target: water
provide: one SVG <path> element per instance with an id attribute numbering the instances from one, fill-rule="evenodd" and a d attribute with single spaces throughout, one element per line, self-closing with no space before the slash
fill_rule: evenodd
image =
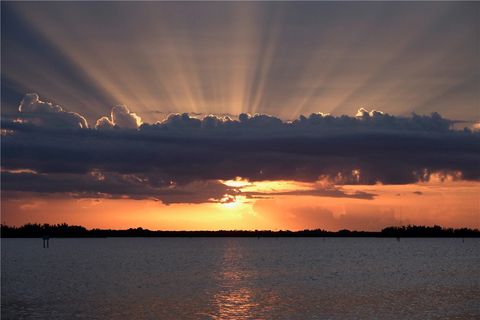
<path id="1" fill-rule="evenodd" d="M 480 319 L 480 239 L 411 239 L 346 238 L 133 238 L 108 238 L 104 239 L 50 239 L 50 249 L 42 249 L 42 239 L 2 239 L 1 272 L 2 319 L 388 319 Z"/>

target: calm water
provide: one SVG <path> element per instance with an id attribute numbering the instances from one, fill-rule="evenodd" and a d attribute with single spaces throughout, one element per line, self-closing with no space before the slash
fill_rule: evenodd
<path id="1" fill-rule="evenodd" d="M 2 319 L 283 319 L 480 319 L 480 239 L 411 239 L 379 239 L 331 238 L 327 239 L 275 238 L 248 239 L 234 238 L 109 238 L 105 239 L 50 239 L 50 249 L 42 249 L 42 239 L 2 239 L 1 274 Z"/>

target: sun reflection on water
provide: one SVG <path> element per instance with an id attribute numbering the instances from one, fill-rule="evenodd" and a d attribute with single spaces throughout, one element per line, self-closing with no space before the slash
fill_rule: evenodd
<path id="1" fill-rule="evenodd" d="M 228 290 L 225 290 L 215 295 L 214 298 L 215 303 L 218 308 L 218 315 L 213 315 L 213 319 L 248 319 L 252 318 L 252 310 L 257 307 L 259 307 L 257 303 L 253 301 L 253 297 L 252 293 L 250 289 L 245 287 L 241 287 L 237 288 L 232 288 Z"/>
<path id="2" fill-rule="evenodd" d="M 223 261 L 221 262 L 220 269 L 216 277 L 218 282 L 219 287 L 218 292 L 213 295 L 212 302 L 215 312 L 211 315 L 213 319 L 250 319 L 258 312 L 259 304 L 256 298 L 255 293 L 250 284 L 251 280 L 256 278 L 256 273 L 245 267 L 245 259 L 242 246 L 237 240 L 229 240 L 226 244 L 223 257 Z"/>

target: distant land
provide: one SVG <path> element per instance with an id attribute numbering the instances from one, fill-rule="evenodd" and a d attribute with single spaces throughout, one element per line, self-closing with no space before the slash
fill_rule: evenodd
<path id="1" fill-rule="evenodd" d="M 123 230 L 101 229 L 91 229 L 89 230 L 82 226 L 77 226 L 64 224 L 26 224 L 20 227 L 1 225 L 1 238 L 32 238 L 48 236 L 49 237 L 67 238 L 82 237 L 154 237 L 440 237 L 444 238 L 453 237 L 469 238 L 470 237 L 480 237 L 480 230 L 476 229 L 462 228 L 457 229 L 449 228 L 443 228 L 440 226 L 417 226 L 413 225 L 403 226 L 394 226 L 385 228 L 380 231 L 358 231 L 342 230 L 334 232 L 319 229 L 296 231 L 282 230 L 278 231 L 266 230 L 229 230 L 207 231 L 156 231 L 140 228 L 132 228 Z"/>

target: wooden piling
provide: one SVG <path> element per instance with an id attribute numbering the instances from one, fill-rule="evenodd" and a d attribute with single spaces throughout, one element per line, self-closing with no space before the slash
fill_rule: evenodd
<path id="1" fill-rule="evenodd" d="M 49 237 L 47 236 L 43 236 L 43 248 L 49 248 Z"/>

